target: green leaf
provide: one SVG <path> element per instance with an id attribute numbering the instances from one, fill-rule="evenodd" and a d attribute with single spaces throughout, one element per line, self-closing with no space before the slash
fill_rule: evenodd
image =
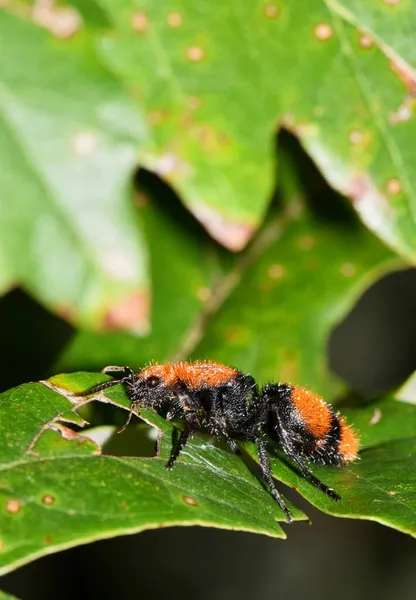
<path id="1" fill-rule="evenodd" d="M 140 337 L 119 332 L 101 334 L 79 330 L 65 349 L 55 369 L 72 371 L 85 368 L 100 370 L 107 364 L 126 364 L 139 365 L 156 358 L 161 361 L 171 358 L 179 352 L 184 339 L 205 310 L 215 288 L 226 272 L 225 262 L 220 250 L 179 204 L 178 200 L 170 190 L 153 179 L 144 174 L 139 178 L 136 203 L 149 246 L 152 270 L 152 327 L 149 333 Z"/>
<path id="2" fill-rule="evenodd" d="M 416 435 L 416 411 L 415 406 L 395 399 L 391 397 L 372 401 L 370 405 L 357 409 L 351 409 L 341 410 L 348 420 L 360 434 L 360 448 L 365 449 L 370 448 L 389 441 L 405 439 Z"/>
<path id="3" fill-rule="evenodd" d="M 186 228 L 176 226 L 182 219 L 176 218 L 174 227 L 169 215 L 152 201 L 146 203 L 149 193 L 141 199 L 145 206 L 141 210 L 153 262 L 154 304 L 151 335 L 139 338 L 120 333 L 100 335 L 82 332 L 76 334 L 57 362 L 55 370 L 100 369 L 107 364 L 127 364 L 136 368 L 152 360 L 162 361 L 192 358 L 214 358 L 250 373 L 260 382 L 285 380 L 309 387 L 328 398 L 333 398 L 343 387 L 327 366 L 326 351 L 330 331 L 347 313 L 361 294 L 382 275 L 402 266 L 387 249 L 374 238 L 342 204 L 339 198 L 330 197 L 329 202 L 338 202 L 338 209 L 330 219 L 307 207 L 303 199 L 304 193 L 295 169 L 293 150 L 287 140 L 283 140 L 280 151 L 282 204 L 276 203 L 270 211 L 265 225 L 252 244 L 240 256 L 231 261 L 209 243 L 198 238 L 190 225 Z M 304 166 L 301 173 L 306 186 L 316 184 L 309 165 Z"/>
<path id="4" fill-rule="evenodd" d="M 44 384 L 25 384 L 0 396 L 0 438 L 2 442 L 0 474 L 0 528 L 1 532 L 0 573 L 4 573 L 38 556 L 89 541 L 161 526 L 194 524 L 249 531 L 280 537 L 285 536 L 277 521 L 283 519 L 278 508 L 265 487 L 238 457 L 213 445 L 199 436 L 188 444 L 173 472 L 165 468 L 175 430 L 173 426 L 151 411 L 141 411 L 141 418 L 160 429 L 164 440 L 157 458 L 122 457 L 101 455 L 97 444 L 67 426 L 70 416 L 90 399 L 70 395 L 69 391 L 78 392 L 109 378 L 101 375 L 80 373 L 56 376 Z M 342 496 L 342 502 L 335 503 L 313 487 L 282 459 L 272 461 L 275 476 L 298 491 L 323 511 L 338 516 L 372 519 L 416 536 L 415 459 L 416 407 L 409 405 L 404 413 L 401 401 L 385 400 L 391 414 L 381 437 L 388 438 L 387 424 L 391 422 L 390 441 L 368 448 L 374 440 L 369 437 L 358 462 L 339 469 L 313 465 L 313 472 Z M 130 402 L 120 386 L 100 394 L 100 400 L 127 409 Z M 253 444 L 244 444 L 245 450 L 256 460 Z M 414 438 L 399 438 L 397 431 L 401 424 L 404 436 L 410 432 Z M 302 513 L 291 507 L 296 519 L 302 519 Z M 358 408 L 355 413 L 357 421 L 361 412 Z"/>
<path id="5" fill-rule="evenodd" d="M 382 275 L 400 266 L 393 257 L 343 206 L 339 198 L 328 197 L 328 202 L 338 202 L 338 212 L 323 218 L 318 210 L 308 210 L 301 198 L 305 195 L 300 183 L 302 176 L 306 188 L 317 183 L 306 164 L 300 176 L 296 174 L 294 158 L 290 145 L 283 143 L 279 155 L 281 166 L 281 189 L 283 206 L 271 211 L 266 225 L 228 278 L 233 284 L 228 295 L 224 296 L 192 350 L 192 359 L 213 356 L 224 363 L 236 365 L 242 370 L 250 373 L 261 383 L 278 380 L 293 382 L 310 388 L 327 398 L 332 398 L 344 388 L 327 366 L 327 345 L 331 330 L 342 320 L 363 292 Z"/>
<path id="6" fill-rule="evenodd" d="M 160 5 L 149 0 L 143 0 L 139 6 L 129 0 L 101 0 L 100 4 L 110 25 L 100 27 L 85 9 L 83 13 L 86 25 L 96 44 L 97 53 L 134 93 L 140 88 L 140 106 L 144 109 L 152 138 L 143 163 L 171 181 L 192 211 L 214 237 L 231 249 L 241 249 L 264 217 L 274 180 L 274 134 L 279 123 L 293 131 L 336 189 L 349 196 L 365 224 L 396 251 L 414 262 L 416 243 L 416 202 L 413 147 L 410 141 L 415 132 L 414 103 L 412 94 L 415 62 L 408 31 L 414 13 L 407 2 L 393 7 L 382 3 L 378 8 L 333 0 L 290 0 L 283 5 L 256 1 L 241 3 L 236 0 L 210 7 L 187 0 Z"/>
<path id="7" fill-rule="evenodd" d="M 334 489 L 343 498 L 336 504 L 297 474 L 283 457 L 278 460 L 272 460 L 272 466 L 275 477 L 286 484 L 294 488 L 316 507 L 325 512 L 338 517 L 368 519 L 384 524 L 416 537 L 416 406 L 404 403 L 392 398 L 386 398 L 375 401 L 366 407 L 342 411 L 359 435 L 360 441 L 360 459 L 341 468 L 313 465 L 312 470 L 315 476 Z M 256 459 L 255 448 L 247 443 L 246 448 L 252 457 Z"/>
<path id="8" fill-rule="evenodd" d="M 129 195 L 128 177 L 134 167 L 137 150 L 147 137 L 147 130 L 140 113 L 123 91 L 123 87 L 96 59 L 86 43 L 80 42 L 70 46 L 56 43 L 51 36 L 32 24 L 0 11 L 0 107 L 0 158 L 2 166 L 0 177 L 0 292 L 19 283 L 50 308 L 74 322 L 93 329 L 120 328 L 141 333 L 149 328 L 147 254 Z"/>
<path id="9" fill-rule="evenodd" d="M 416 410 L 413 408 L 413 437 L 391 441 L 363 451 L 360 455 L 360 460 L 340 469 L 313 465 L 313 474 L 341 495 L 341 501 L 336 503 L 317 490 L 280 460 L 271 461 L 275 477 L 299 491 L 308 501 L 321 510 L 329 514 L 340 517 L 366 519 L 375 521 L 416 537 Z"/>
<path id="10" fill-rule="evenodd" d="M 16 596 L 9 594 L 6 593 L 0 590 L 0 600 L 19 600 Z"/>
<path id="11" fill-rule="evenodd" d="M 36 557 L 93 540 L 164 526 L 194 524 L 255 532 L 277 537 L 286 537 L 276 520 L 284 520 L 282 513 L 259 481 L 239 458 L 200 439 L 191 442 L 173 471 L 166 470 L 166 456 L 151 458 L 100 456 L 100 448 L 81 433 L 75 433 L 67 424 L 71 408 L 77 409 L 86 399 L 69 396 L 68 390 L 85 389 L 105 378 L 92 373 L 55 377 L 47 384 L 27 384 L 0 395 L 0 457 L 0 573 L 4 573 Z M 174 428 L 151 411 L 143 411 L 142 417 L 158 426 L 168 442 L 172 439 Z M 127 409 L 129 403 L 122 389 L 112 389 L 103 400 Z M 295 519 L 302 519 L 302 512 L 293 508 Z"/>

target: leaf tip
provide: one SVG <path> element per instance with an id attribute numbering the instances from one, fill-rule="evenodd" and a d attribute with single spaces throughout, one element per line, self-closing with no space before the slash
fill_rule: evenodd
<path id="1" fill-rule="evenodd" d="M 191 207 L 192 212 L 207 230 L 214 239 L 230 250 L 236 252 L 241 251 L 247 244 L 254 233 L 254 227 L 246 223 L 240 223 L 231 221 L 226 219 L 215 210 L 203 203 L 199 203 Z"/>

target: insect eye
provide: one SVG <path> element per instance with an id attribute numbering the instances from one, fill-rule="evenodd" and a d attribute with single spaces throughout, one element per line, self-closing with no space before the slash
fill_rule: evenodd
<path id="1" fill-rule="evenodd" d="M 146 385 L 150 388 L 155 388 L 160 385 L 162 381 L 160 377 L 155 376 L 151 376 L 145 380 Z"/>

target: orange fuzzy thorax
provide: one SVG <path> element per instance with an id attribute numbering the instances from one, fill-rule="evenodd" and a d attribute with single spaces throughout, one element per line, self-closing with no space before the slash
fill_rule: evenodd
<path id="1" fill-rule="evenodd" d="M 234 369 L 217 362 L 182 362 L 178 363 L 161 365 L 157 364 L 147 367 L 139 373 L 139 377 L 145 379 L 152 376 L 156 376 L 161 378 L 167 386 L 174 385 L 178 383 L 185 383 L 191 389 L 198 389 L 205 386 L 218 386 L 228 381 L 239 373 Z"/>

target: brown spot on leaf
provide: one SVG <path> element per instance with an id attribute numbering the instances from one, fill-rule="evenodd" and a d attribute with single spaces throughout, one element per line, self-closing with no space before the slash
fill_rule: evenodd
<path id="1" fill-rule="evenodd" d="M 126 298 L 119 303 L 108 310 L 105 320 L 105 328 L 111 330 L 126 330 L 142 335 L 146 334 L 149 330 L 150 296 L 148 292 L 139 291 Z"/>
<path id="2" fill-rule="evenodd" d="M 184 502 L 190 506 L 198 506 L 198 505 L 197 501 L 192 498 L 188 496 L 183 496 L 183 498 Z"/>
<path id="3" fill-rule="evenodd" d="M 273 19 L 277 18 L 279 14 L 279 9 L 275 4 L 269 3 L 264 5 L 263 10 L 264 13 L 268 18 Z"/>
<path id="4" fill-rule="evenodd" d="M 299 237 L 298 244 L 299 248 L 306 251 L 311 250 L 315 244 L 315 239 L 313 236 L 309 235 L 305 235 L 300 238 Z"/>
<path id="5" fill-rule="evenodd" d="M 6 504 L 6 511 L 12 514 L 16 514 L 21 510 L 21 506 L 22 506 L 20 501 L 16 499 L 9 499 Z"/>
<path id="6" fill-rule="evenodd" d="M 316 25 L 314 29 L 314 33 L 316 38 L 321 41 L 325 41 L 331 38 L 333 34 L 333 30 L 331 26 L 327 23 L 321 23 L 317 25 Z"/>
<path id="7" fill-rule="evenodd" d="M 374 425 L 378 423 L 382 417 L 382 412 L 379 408 L 375 408 L 374 412 L 370 420 L 369 421 L 369 425 Z"/>
<path id="8" fill-rule="evenodd" d="M 279 264 L 273 264 L 268 267 L 267 272 L 268 277 L 272 279 L 280 279 L 286 276 L 286 269 L 283 265 Z"/>
<path id="9" fill-rule="evenodd" d="M 177 28 L 181 26 L 183 21 L 182 16 L 179 12 L 173 12 L 168 15 L 167 20 L 169 26 L 173 28 Z"/>
<path id="10" fill-rule="evenodd" d="M 367 34 L 366 33 L 358 32 L 358 37 L 359 45 L 364 48 L 368 48 L 372 47 L 374 43 L 372 38 Z"/>
<path id="11" fill-rule="evenodd" d="M 53 541 L 53 537 L 51 536 L 45 536 L 44 541 L 44 543 L 49 544 L 51 544 Z"/>
<path id="12" fill-rule="evenodd" d="M 392 178 L 388 180 L 386 187 L 387 193 L 392 196 L 396 196 L 397 195 L 401 192 L 402 188 L 400 181 L 396 178 Z"/>
<path id="13" fill-rule="evenodd" d="M 142 33 L 148 30 L 149 24 L 149 20 L 147 14 L 143 11 L 137 11 L 133 13 L 131 20 L 131 24 L 134 31 Z"/>
<path id="14" fill-rule="evenodd" d="M 187 107 L 193 110 L 195 110 L 201 107 L 202 105 L 202 100 L 200 97 L 196 96 L 190 96 L 186 98 L 185 103 Z"/>
<path id="15" fill-rule="evenodd" d="M 356 275 L 357 270 L 356 266 L 352 263 L 348 262 L 346 262 L 341 265 L 340 270 L 340 271 L 343 276 L 348 278 L 353 276 Z"/>
<path id="16" fill-rule="evenodd" d="M 195 216 L 203 225 L 211 235 L 215 239 L 231 251 L 238 252 L 244 248 L 254 233 L 254 228 L 247 224 L 243 223 L 236 223 L 225 218 L 215 209 L 201 203 L 192 206 L 191 209 Z"/>
<path id="17" fill-rule="evenodd" d="M 189 47 L 186 54 L 188 59 L 193 62 L 199 62 L 204 58 L 205 54 L 204 49 L 200 46 L 195 46 L 197 45 Z"/>
<path id="18" fill-rule="evenodd" d="M 42 498 L 42 503 L 47 505 L 51 505 L 55 503 L 55 497 L 49 494 L 45 494 Z"/>

